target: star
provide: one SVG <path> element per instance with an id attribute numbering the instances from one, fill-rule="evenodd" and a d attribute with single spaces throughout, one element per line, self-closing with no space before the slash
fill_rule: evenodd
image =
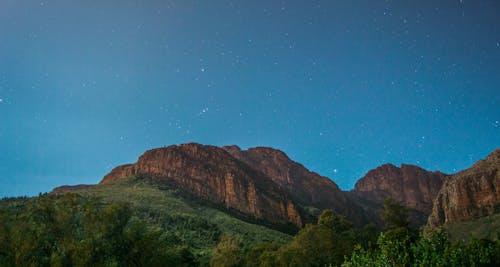
<path id="1" fill-rule="evenodd" d="M 202 108 L 198 114 L 198 116 L 202 116 L 203 115 L 209 111 L 209 108 L 207 107 L 203 107 L 205 108 Z"/>

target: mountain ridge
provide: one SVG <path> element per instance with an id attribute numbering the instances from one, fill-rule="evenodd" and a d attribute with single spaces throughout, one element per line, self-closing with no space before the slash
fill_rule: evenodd
<path id="1" fill-rule="evenodd" d="M 235 211 L 251 219 L 269 222 L 278 225 L 290 225 L 299 229 L 312 220 L 324 209 L 330 209 L 352 221 L 358 226 L 374 221 L 382 225 L 378 213 L 386 197 L 391 197 L 411 210 L 411 219 L 417 227 L 431 220 L 429 215 L 434 214 L 435 205 L 434 200 L 442 188 L 457 175 L 469 170 L 450 175 L 437 171 L 428 171 L 418 166 L 403 163 L 398 167 L 390 163 L 384 164 L 369 171 L 357 181 L 354 190 L 342 191 L 334 181 L 309 170 L 301 164 L 290 159 L 284 152 L 274 148 L 264 147 L 249 148 L 244 150 L 237 146 L 226 146 L 220 147 L 203 145 L 195 143 L 189 143 L 148 150 L 135 163 L 118 166 L 103 178 L 99 184 L 105 184 L 129 177 L 136 177 L 157 183 L 165 183 L 226 209 Z M 55 194 L 70 191 L 71 187 L 59 187 L 54 190 Z M 492 213 L 497 212 L 494 204 Z M 498 155 L 498 149 L 491 154 Z M 479 161 L 474 166 L 484 164 Z M 438 222 L 429 225 L 439 226 Z"/>

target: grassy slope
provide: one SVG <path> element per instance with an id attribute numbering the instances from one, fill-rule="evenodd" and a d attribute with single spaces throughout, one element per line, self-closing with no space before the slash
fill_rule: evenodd
<path id="1" fill-rule="evenodd" d="M 121 201 L 130 202 L 138 213 L 143 215 L 140 217 L 149 216 L 144 214 L 154 213 L 157 217 L 156 222 L 161 222 L 163 217 L 170 217 L 170 223 L 169 227 L 175 227 L 175 218 L 181 218 L 184 220 L 194 219 L 200 221 L 205 221 L 218 227 L 222 233 L 236 234 L 242 237 L 243 244 L 254 244 L 262 242 L 269 242 L 284 243 L 290 241 L 292 236 L 259 225 L 248 223 L 227 214 L 217 209 L 204 205 L 199 202 L 186 199 L 181 196 L 176 191 L 143 182 L 130 180 L 125 180 L 109 184 L 103 185 L 99 185 L 90 189 L 80 189 L 73 192 L 83 195 L 100 197 L 104 203 L 109 203 Z M 203 250 L 211 249 L 215 244 L 201 236 L 196 240 L 191 240 L 198 247 Z"/>
<path id="2" fill-rule="evenodd" d="M 479 239 L 484 238 L 492 240 L 498 240 L 499 236 L 496 234 L 500 232 L 500 214 L 497 213 L 493 215 L 481 218 L 476 220 L 463 222 L 451 223 L 444 225 L 444 229 L 449 233 L 452 240 L 455 241 L 465 241 L 467 242 L 474 238 Z"/>

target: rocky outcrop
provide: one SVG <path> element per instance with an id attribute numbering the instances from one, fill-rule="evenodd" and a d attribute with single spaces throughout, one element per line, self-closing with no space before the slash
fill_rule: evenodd
<path id="1" fill-rule="evenodd" d="M 446 175 L 439 172 L 430 172 L 416 166 L 404 164 L 399 168 L 391 164 L 386 164 L 370 171 L 355 184 L 354 194 L 362 198 L 377 203 L 382 204 L 386 198 L 390 197 L 407 207 L 422 212 L 428 216 L 431 212 L 434 199 L 438 192 Z"/>
<path id="2" fill-rule="evenodd" d="M 303 219 L 296 204 L 286 191 L 263 173 L 258 171 L 232 156 L 226 150 L 213 146 L 208 146 L 192 143 L 178 146 L 172 146 L 150 150 L 144 153 L 135 164 L 124 165 L 116 168 L 103 178 L 101 184 L 109 183 L 116 180 L 134 176 L 150 180 L 157 183 L 166 183 L 174 186 L 189 194 L 257 220 L 262 220 L 274 224 L 284 225 L 290 224 L 300 228 L 303 224 Z"/>
<path id="3" fill-rule="evenodd" d="M 500 149 L 497 149 L 484 160 L 479 161 L 470 168 L 453 175 L 446 179 L 434 202 L 432 213 L 428 220 L 428 224 L 434 227 L 449 223 L 471 220 L 500 212 Z"/>
<path id="4" fill-rule="evenodd" d="M 234 157 L 245 163 L 251 167 L 262 172 L 282 188 L 288 192 L 290 196 L 302 206 L 311 207 L 318 209 L 331 209 L 336 213 L 344 215 L 349 219 L 360 226 L 364 221 L 364 215 L 359 207 L 354 203 L 350 202 L 345 193 L 341 191 L 337 185 L 331 180 L 316 173 L 310 171 L 300 164 L 292 160 L 283 152 L 274 148 L 261 147 L 251 148 L 247 150 L 242 150 L 236 146 L 227 146 L 222 148 Z"/>

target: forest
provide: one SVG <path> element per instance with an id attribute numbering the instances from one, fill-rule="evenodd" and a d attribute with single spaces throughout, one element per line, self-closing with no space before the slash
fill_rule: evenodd
<path id="1" fill-rule="evenodd" d="M 141 210 L 126 202 L 105 203 L 100 198 L 71 193 L 60 195 L 44 194 L 34 198 L 7 198 L 0 201 L 0 266 L 346 266 L 500 266 L 500 242 L 489 240 L 473 240 L 469 242 L 451 242 L 446 232 L 441 229 L 414 229 L 408 222 L 408 211 L 396 201 L 387 198 L 381 214 L 386 226 L 380 230 L 373 224 L 368 224 L 362 229 L 356 229 L 344 217 L 327 210 L 322 213 L 315 224 L 308 224 L 291 238 L 282 242 L 248 242 L 245 236 L 231 231 L 223 231 L 215 224 L 197 216 L 185 217 L 178 215 L 165 216 L 150 210 Z M 200 250 L 205 245 L 209 250 Z"/>

